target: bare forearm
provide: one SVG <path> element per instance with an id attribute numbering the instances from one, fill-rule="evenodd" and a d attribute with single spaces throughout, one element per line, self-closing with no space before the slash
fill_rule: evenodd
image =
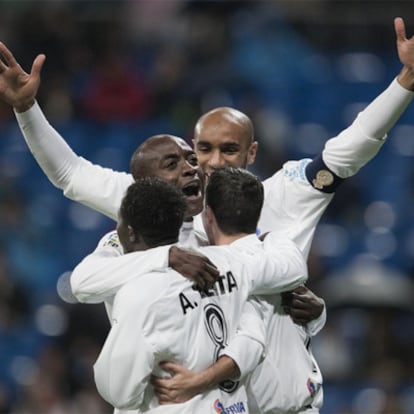
<path id="1" fill-rule="evenodd" d="M 203 384 L 205 390 L 217 387 L 217 385 L 226 380 L 230 380 L 239 378 L 241 374 L 240 370 L 238 366 L 233 359 L 225 355 L 217 359 L 216 363 L 212 365 L 204 371 L 200 373 L 201 384 Z"/>

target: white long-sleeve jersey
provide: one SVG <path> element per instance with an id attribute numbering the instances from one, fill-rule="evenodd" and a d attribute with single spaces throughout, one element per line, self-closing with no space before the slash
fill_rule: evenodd
<path id="1" fill-rule="evenodd" d="M 26 112 L 16 115 L 18 122 L 30 149 L 41 167 L 53 184 L 62 189 L 67 197 L 93 208 L 116 220 L 117 212 L 123 195 L 132 180 L 131 175 L 112 171 L 90 163 L 74 153 L 62 138 L 49 124 L 37 104 Z M 260 231 L 276 230 L 292 238 L 299 246 L 305 255 L 308 255 L 316 226 L 334 194 L 320 191 L 312 186 L 306 177 L 306 167 L 312 163 L 310 159 L 285 162 L 283 169 L 264 181 L 265 193 L 265 201 L 259 224 Z M 354 174 L 374 156 L 385 142 L 386 134 L 392 128 L 413 98 L 413 93 L 401 87 L 395 78 L 388 88 L 361 112 L 351 126 L 335 137 L 327 141 L 322 153 L 322 158 L 326 166 L 339 177 L 346 178 Z M 96 286 L 100 287 L 98 294 L 103 295 L 105 290 L 114 293 L 113 279 L 97 281 L 92 278 L 76 283 L 75 292 L 81 300 L 92 302 Z M 270 320 L 275 325 L 269 331 L 269 351 L 280 345 L 277 334 L 279 327 L 276 317 Z M 311 327 L 310 333 L 315 334 L 323 325 L 325 315 Z M 280 404 L 280 411 L 289 410 L 289 402 L 273 398 L 275 404 Z M 165 250 L 163 258 L 159 257 L 157 263 L 167 263 L 168 254 Z M 291 349 L 290 343 L 280 349 L 280 354 Z M 201 230 L 201 222 L 196 218 L 194 226 L 197 230 Z M 241 353 L 236 361 L 241 362 L 244 357 Z"/>
<path id="2" fill-rule="evenodd" d="M 295 288 L 307 280 L 306 263 L 301 252 L 291 240 L 270 233 L 262 243 L 255 235 L 246 236 L 227 246 L 209 246 L 199 250 L 218 266 L 220 277 L 213 288 L 206 293 L 201 293 L 193 288 L 190 282 L 171 269 L 151 273 L 135 278 L 122 287 L 115 297 L 112 316 L 112 327 L 101 353 L 95 365 L 95 379 L 99 392 L 110 403 L 119 409 L 138 409 L 145 411 L 152 409 L 156 412 L 213 413 L 218 402 L 225 408 L 248 411 L 243 382 L 229 383 L 227 390 L 220 387 L 192 400 L 183 406 L 168 407 L 159 405 L 147 383 L 150 373 L 160 374 L 157 363 L 165 360 L 178 362 L 190 369 L 202 370 L 214 363 L 236 332 L 244 306 L 252 294 L 274 294 Z M 108 255 L 108 246 L 103 246 L 86 258 L 74 269 L 74 274 L 95 272 L 97 266 L 104 272 L 110 267 L 116 273 L 135 273 L 134 253 L 116 257 Z M 130 265 L 125 263 L 130 258 Z"/>

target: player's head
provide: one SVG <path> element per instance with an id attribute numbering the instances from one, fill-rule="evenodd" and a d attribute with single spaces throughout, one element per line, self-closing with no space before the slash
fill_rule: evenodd
<path id="1" fill-rule="evenodd" d="M 186 219 L 189 219 L 201 212 L 203 205 L 203 182 L 196 155 L 193 149 L 181 138 L 175 136 L 164 134 L 153 136 L 149 138 L 137 148 L 131 158 L 130 165 L 130 169 L 134 179 L 151 176 L 156 177 L 173 184 L 180 188 L 184 195 L 187 205 Z"/>
<path id="2" fill-rule="evenodd" d="M 186 209 L 186 203 L 183 195 L 179 188 L 172 184 L 164 181 L 156 177 L 148 177 L 144 178 L 138 178 L 128 189 L 122 201 L 119 213 L 119 217 L 117 227 L 119 238 L 125 253 L 173 243 L 177 242 L 180 229 L 182 225 Z"/>
<path id="3" fill-rule="evenodd" d="M 263 185 L 257 176 L 242 168 L 224 167 L 213 171 L 208 180 L 205 196 L 205 208 L 203 212 L 203 220 L 210 244 L 217 244 L 217 231 L 229 236 L 255 233 L 263 204 L 264 196 L 264 192 Z"/>
<path id="4" fill-rule="evenodd" d="M 199 164 L 203 172 L 209 176 L 214 169 L 226 166 L 245 168 L 254 162 L 256 155 L 258 144 L 254 139 L 254 130 L 253 125 L 249 117 L 245 114 L 233 108 L 225 107 L 220 107 L 212 110 L 201 116 L 197 122 L 194 129 L 193 145 L 197 155 Z"/>

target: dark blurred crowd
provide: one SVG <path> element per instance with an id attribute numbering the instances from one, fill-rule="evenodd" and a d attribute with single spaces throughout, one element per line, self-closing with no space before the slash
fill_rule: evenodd
<path id="1" fill-rule="evenodd" d="M 340 21 L 332 2 L 316 1 L 312 10 L 306 2 L 149 0 L 145 1 L 9 1 L 0 1 L 0 37 L 28 72 L 37 53 L 47 54 L 38 100 L 48 119 L 78 153 L 95 162 L 120 170 L 128 170 L 129 156 L 139 143 L 152 134 L 169 132 L 191 141 L 193 123 L 201 113 L 216 106 L 235 106 L 252 117 L 260 145 L 254 172 L 265 178 L 280 168 L 284 160 L 315 156 L 322 148 L 325 141 L 349 124 L 361 108 L 385 88 L 399 70 L 391 21 L 400 10 L 388 9 L 387 24 L 373 20 L 372 27 L 357 19 L 357 28 Z M 310 287 L 325 299 L 328 311 L 328 323 L 312 346 L 325 378 L 325 407 L 322 414 L 408 414 L 414 412 L 414 287 L 414 254 L 413 203 L 414 110 L 409 110 L 392 133 L 381 153 L 355 177 L 343 183 L 319 226 L 310 259 Z M 9 107 L 0 103 L 0 413 L 25 414 L 103 414 L 113 412 L 97 395 L 91 369 L 109 327 L 103 306 L 76 304 L 64 284 L 75 264 L 94 248 L 101 235 L 115 226 L 112 221 L 69 201 L 47 181 L 28 151 Z M 338 2 L 337 7 L 353 16 L 348 2 Z M 414 29 L 414 13 L 404 16 L 409 28 Z M 373 35 L 380 28 L 384 40 L 380 46 Z M 379 2 L 378 16 L 384 16 L 385 2 Z"/>

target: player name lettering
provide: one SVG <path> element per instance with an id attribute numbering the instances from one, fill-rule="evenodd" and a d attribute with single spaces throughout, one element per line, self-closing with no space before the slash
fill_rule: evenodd
<path id="1" fill-rule="evenodd" d="M 225 274 L 220 276 L 211 289 L 204 291 L 198 291 L 201 297 L 201 299 L 209 297 L 223 295 L 227 294 L 232 293 L 233 290 L 237 290 L 238 288 L 237 282 L 232 273 L 229 271 Z M 182 292 L 179 295 L 179 299 L 184 316 L 188 311 L 193 309 L 197 307 L 198 303 L 193 301 Z"/>

